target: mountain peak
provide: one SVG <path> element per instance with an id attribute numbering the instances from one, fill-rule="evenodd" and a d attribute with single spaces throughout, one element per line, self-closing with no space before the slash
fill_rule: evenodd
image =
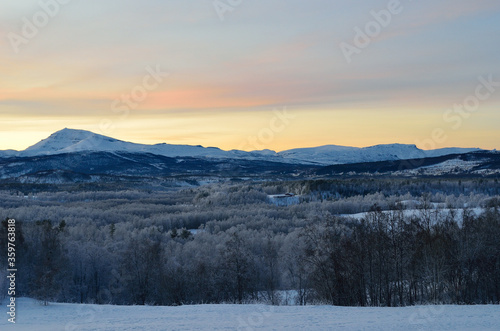
<path id="1" fill-rule="evenodd" d="M 372 146 L 366 147 L 363 148 L 402 148 L 418 149 L 418 147 L 414 144 L 408 144 L 396 143 L 393 143 L 389 144 L 380 144 Z"/>
<path id="2" fill-rule="evenodd" d="M 64 129 L 57 131 L 50 135 L 47 139 L 57 137 L 67 138 L 74 139 L 85 139 L 91 136 L 98 135 L 90 131 L 76 129 L 64 128 Z"/>
<path id="3" fill-rule="evenodd" d="M 103 142 L 108 141 L 106 142 L 119 141 L 102 135 L 96 134 L 90 131 L 65 128 L 52 134 L 47 138 L 32 146 L 23 151 L 22 154 L 24 156 L 57 154 L 74 152 L 88 150 L 101 150 L 101 146 Z"/>

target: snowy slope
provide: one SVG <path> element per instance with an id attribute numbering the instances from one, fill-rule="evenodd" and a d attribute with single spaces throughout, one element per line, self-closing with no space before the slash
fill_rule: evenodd
<path id="1" fill-rule="evenodd" d="M 127 142 L 86 131 L 80 130 L 64 129 L 53 134 L 49 137 L 21 152 L 20 156 L 48 155 L 86 151 L 98 151 L 111 152 L 124 151 L 134 153 L 149 153 L 172 157 L 178 156 L 209 157 L 229 157 L 228 153 L 217 148 L 205 148 L 201 146 L 175 145 L 162 144 L 152 145 L 146 145 Z"/>
<path id="2" fill-rule="evenodd" d="M 330 165 L 331 164 L 358 163 L 409 159 L 423 158 L 460 153 L 466 153 L 481 150 L 473 148 L 448 148 L 432 150 L 421 150 L 414 145 L 396 144 L 386 144 L 360 148 L 329 145 L 319 147 L 295 149 L 285 151 L 278 153 L 286 159 L 307 162 L 313 161 L 317 163 Z"/>
<path id="3" fill-rule="evenodd" d="M 3 150 L 5 151 L 0 151 L 0 158 L 5 157 L 10 157 L 15 156 L 20 152 L 13 150 Z"/>
<path id="4" fill-rule="evenodd" d="M 481 149 L 475 148 L 440 148 L 442 149 L 429 150 L 425 151 L 426 158 L 427 157 L 436 157 L 445 155 L 456 154 L 468 153 L 469 152 L 478 151 Z"/>
<path id="5" fill-rule="evenodd" d="M 361 148 L 330 145 L 308 148 L 293 149 L 277 153 L 271 150 L 265 150 L 248 152 L 237 150 L 226 151 L 213 147 L 163 144 L 147 145 L 123 141 L 86 131 L 69 129 L 62 129 L 36 144 L 21 152 L 9 151 L 0 151 L 0 157 L 15 156 L 33 156 L 50 155 L 88 151 L 111 152 L 149 153 L 170 157 L 185 157 L 258 160 L 289 163 L 326 165 L 394 160 L 429 157 L 457 153 L 465 153 L 478 149 L 469 149 L 451 148 L 428 151 L 421 150 L 414 145 L 395 144 L 381 145 Z"/>
<path id="6" fill-rule="evenodd" d="M 285 158 L 306 161 L 313 161 L 322 164 L 331 164 L 354 163 L 369 162 L 391 160 L 417 158 L 425 157 L 425 152 L 419 149 L 414 145 L 391 144 L 389 145 L 380 145 L 362 148 L 331 145 L 311 148 L 293 149 L 278 153 Z"/>
<path id="7" fill-rule="evenodd" d="M 20 298 L 16 300 L 18 317 L 15 325 L 11 325 L 7 320 L 6 307 L 7 301 L 3 300 L 4 313 L 0 321 L 0 330 L 38 331 L 91 330 L 107 331 L 158 330 L 289 330 L 374 330 L 407 330 L 498 330 L 500 325 L 500 305 L 494 305 L 454 306 L 456 305 L 397 307 L 346 307 L 324 306 L 285 306 L 245 305 L 200 305 L 172 307 L 144 306 L 125 306 L 74 304 L 51 304 L 43 306 L 31 299 Z"/>

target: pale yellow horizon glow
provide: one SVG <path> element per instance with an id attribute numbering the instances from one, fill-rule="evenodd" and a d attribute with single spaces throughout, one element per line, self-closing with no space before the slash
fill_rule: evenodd
<path id="1" fill-rule="evenodd" d="M 475 122 L 490 116 L 493 124 L 499 119 L 492 109 L 483 110 L 482 119 L 472 117 L 463 121 L 462 127 L 469 135 L 464 135 L 461 129 L 456 130 L 442 119 L 439 112 L 432 110 L 426 112 L 374 109 L 313 110 L 297 109 L 287 109 L 284 113 L 291 117 L 282 122 L 276 112 L 283 113 L 284 108 L 247 112 L 215 111 L 203 111 L 186 114 L 181 112 L 158 116 L 143 116 L 133 112 L 126 120 L 114 119 L 112 128 L 104 130 L 99 126 L 103 117 L 78 117 L 11 119 L 0 117 L 5 129 L 0 134 L 0 150 L 10 149 L 23 150 L 45 138 L 54 132 L 66 128 L 87 130 L 125 141 L 147 144 L 165 143 L 172 144 L 199 145 L 206 147 L 218 147 L 224 150 L 239 149 L 247 151 L 265 149 L 280 151 L 296 148 L 315 147 L 325 145 L 336 145 L 362 147 L 391 143 L 414 144 L 423 149 L 431 149 L 449 147 L 476 147 L 486 149 L 499 148 L 491 140 L 500 141 L 500 136 L 494 125 L 480 130 L 474 130 Z M 437 141 L 431 137 L 435 129 L 441 130 L 443 136 Z"/>

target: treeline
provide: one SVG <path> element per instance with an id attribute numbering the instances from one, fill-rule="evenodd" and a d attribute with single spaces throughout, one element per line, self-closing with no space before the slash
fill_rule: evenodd
<path id="1" fill-rule="evenodd" d="M 304 180 L 280 182 L 270 182 L 261 184 L 267 192 L 272 192 L 271 194 L 290 192 L 301 195 L 321 196 L 317 193 L 330 193 L 326 195 L 331 198 L 346 198 L 361 195 L 366 195 L 378 193 L 382 193 L 387 196 L 409 194 L 415 196 L 420 196 L 423 191 L 429 194 L 462 195 L 478 194 L 495 195 L 500 195 L 500 186 L 497 178 L 441 178 L 436 178 L 372 178 L 338 179 Z"/>
<path id="2" fill-rule="evenodd" d="M 313 267 L 309 280 L 317 295 L 325 301 L 335 305 L 376 306 L 402 306 L 426 303 L 475 304 L 500 303 L 500 217 L 498 200 L 493 200 L 485 212 L 478 216 L 473 215 L 469 210 L 463 210 L 461 220 L 457 222 L 455 211 L 450 211 L 447 217 L 440 218 L 429 208 L 424 208 L 417 214 L 409 217 L 404 215 L 402 207 L 385 214 L 377 207 L 359 222 L 347 222 L 335 219 L 322 224 L 306 228 L 303 234 L 306 244 L 304 259 Z"/>
<path id="3" fill-rule="evenodd" d="M 500 303 L 500 203 L 498 198 L 490 198 L 479 215 L 468 209 L 439 212 L 426 195 L 422 198 L 418 211 L 407 213 L 403 204 L 396 204 L 386 213 L 376 205 L 360 220 L 332 216 L 312 215 L 304 225 L 295 227 L 293 220 L 288 224 L 263 224 L 261 228 L 249 228 L 244 223 L 221 229 L 215 220 L 193 233 L 185 229 L 166 229 L 157 225 L 135 224 L 131 222 L 99 224 L 44 220 L 33 222 L 17 222 L 16 227 L 18 269 L 17 296 L 29 296 L 45 301 L 92 303 L 171 305 L 207 303 L 266 301 L 272 304 L 281 304 L 285 291 L 294 290 L 297 305 L 320 302 L 337 305 L 376 306 L 399 306 L 426 303 L 455 303 L 459 304 Z M 1 227 L 0 246 L 6 248 L 6 220 Z M 2 294 L 6 286 L 5 275 L 0 275 Z M 1 272 L 6 272 L 5 259 L 1 264 Z"/>

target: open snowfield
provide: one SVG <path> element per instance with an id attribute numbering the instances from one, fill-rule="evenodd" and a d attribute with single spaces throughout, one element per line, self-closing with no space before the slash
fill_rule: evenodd
<path id="1" fill-rule="evenodd" d="M 284 306 L 276 307 L 261 305 L 200 305 L 173 307 L 131 306 L 60 304 L 54 303 L 44 307 L 35 300 L 20 298 L 17 302 L 17 317 L 15 326 L 8 322 L 5 305 L 7 301 L 3 300 L 3 316 L 0 322 L 0 330 L 54 331 L 77 330 L 240 330 L 244 331 L 257 330 L 433 330 L 500 330 L 500 305 L 455 306 L 451 305 L 439 306 L 422 306 L 398 308 L 372 308 L 317 306 Z"/>

